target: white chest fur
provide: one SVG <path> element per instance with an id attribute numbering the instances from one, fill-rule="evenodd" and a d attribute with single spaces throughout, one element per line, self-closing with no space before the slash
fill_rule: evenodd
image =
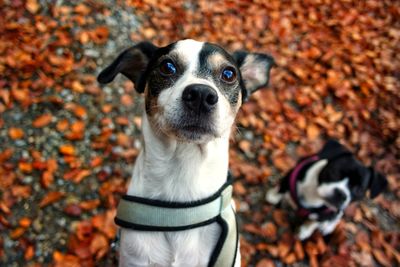
<path id="1" fill-rule="evenodd" d="M 216 139 L 203 146 L 189 143 L 178 143 L 174 140 L 166 138 L 159 138 L 150 127 L 145 114 L 143 120 L 143 131 L 145 147 L 137 159 L 132 177 L 128 189 L 128 194 L 148 198 L 170 201 L 187 202 L 206 198 L 218 190 L 225 183 L 228 167 L 228 146 L 229 140 L 227 136 Z M 121 234 L 120 259 L 120 266 L 207 266 L 220 234 L 221 230 L 217 222 L 213 224 L 189 230 L 173 232 L 147 232 L 122 229 Z"/>

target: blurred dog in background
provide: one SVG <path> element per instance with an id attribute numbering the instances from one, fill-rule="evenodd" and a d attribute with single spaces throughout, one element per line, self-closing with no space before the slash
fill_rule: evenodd
<path id="1" fill-rule="evenodd" d="M 278 204 L 282 199 L 286 199 L 297 211 L 297 215 L 302 223 L 297 233 L 300 240 L 304 240 L 311 236 L 317 228 L 324 236 L 332 233 L 340 220 L 346 207 L 353 201 L 361 200 L 369 193 L 370 198 L 374 198 L 380 194 L 387 186 L 387 181 L 385 177 L 371 167 L 367 167 L 357 160 L 351 152 L 335 140 L 329 140 L 318 154 L 303 158 L 297 164 L 281 181 L 279 186 L 271 189 L 267 192 L 266 199 L 270 204 Z"/>

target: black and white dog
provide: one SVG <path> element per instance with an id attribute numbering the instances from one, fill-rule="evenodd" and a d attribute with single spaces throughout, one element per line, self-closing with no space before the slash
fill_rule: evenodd
<path id="1" fill-rule="evenodd" d="M 268 191 L 265 199 L 272 204 L 277 204 L 281 201 L 283 197 L 297 210 L 297 215 L 302 223 L 298 231 L 298 236 L 300 240 L 306 239 L 312 235 L 315 230 L 319 229 L 324 236 L 332 233 L 343 215 L 344 209 L 348 206 L 350 202 L 360 200 L 365 197 L 368 190 L 371 198 L 378 196 L 387 186 L 387 180 L 383 175 L 375 171 L 371 167 L 367 167 L 357 160 L 352 153 L 335 140 L 329 140 L 319 153 L 302 159 L 297 164 L 282 180 L 280 185 Z"/>
<path id="2" fill-rule="evenodd" d="M 240 266 L 237 233 L 232 233 L 234 244 L 227 249 L 224 240 L 232 240 L 224 215 L 228 216 L 237 228 L 230 196 L 228 177 L 228 154 L 229 138 L 236 115 L 243 101 L 254 91 L 267 85 L 273 60 L 269 55 L 238 51 L 231 55 L 218 45 L 190 40 L 182 40 L 164 47 L 158 47 L 148 42 L 142 42 L 121 53 L 98 77 L 99 82 L 105 84 L 110 82 L 120 73 L 129 78 L 135 85 L 136 91 L 145 95 L 145 108 L 142 119 L 143 148 L 137 158 L 126 196 L 122 198 L 118 211 L 116 221 L 122 227 L 120 249 L 120 266 Z"/>

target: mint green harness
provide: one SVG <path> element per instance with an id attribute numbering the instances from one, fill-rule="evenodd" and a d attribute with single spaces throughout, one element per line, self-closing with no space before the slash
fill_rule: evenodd
<path id="1" fill-rule="evenodd" d="M 141 231 L 179 231 L 191 229 L 207 225 L 216 222 L 221 226 L 222 230 L 221 235 L 213 252 L 208 266 L 217 267 L 228 267 L 234 265 L 237 251 L 238 239 L 237 223 L 235 213 L 231 204 L 232 196 L 232 179 L 229 179 L 213 196 L 202 200 L 191 202 L 171 202 L 149 199 L 126 195 L 122 197 L 118 206 L 115 222 L 121 227 Z"/>

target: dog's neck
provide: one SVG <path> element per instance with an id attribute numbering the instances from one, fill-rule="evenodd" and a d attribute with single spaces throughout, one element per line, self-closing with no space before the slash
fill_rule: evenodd
<path id="1" fill-rule="evenodd" d="M 142 120 L 142 127 L 144 146 L 137 159 L 133 173 L 132 178 L 128 187 L 128 195 L 132 195 L 147 198 L 169 201 L 187 202 L 202 199 L 212 195 L 226 182 L 228 169 L 229 132 L 224 136 L 213 140 L 205 144 L 198 145 L 194 143 L 180 142 L 161 133 L 156 131 L 150 124 L 147 115 L 144 114 Z"/>

